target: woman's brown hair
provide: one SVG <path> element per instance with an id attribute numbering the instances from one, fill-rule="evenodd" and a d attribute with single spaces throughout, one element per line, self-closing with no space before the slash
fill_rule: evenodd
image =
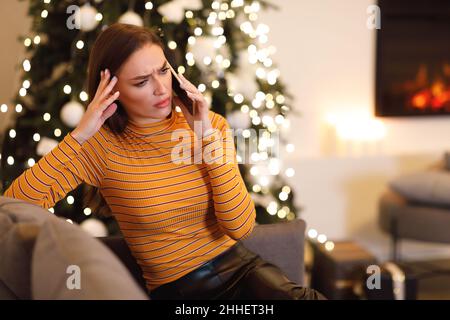
<path id="1" fill-rule="evenodd" d="M 107 68 L 113 76 L 126 61 L 132 53 L 148 44 L 156 44 L 164 50 L 164 46 L 156 31 L 145 27 L 139 27 L 134 25 L 118 23 L 114 23 L 100 33 L 95 41 L 90 53 L 87 73 L 88 75 L 88 95 L 90 104 L 95 94 L 100 81 L 100 71 Z M 111 211 L 105 200 L 97 188 L 89 185 L 85 196 L 85 203 L 91 208 L 93 212 L 102 216 L 111 216 Z M 105 123 L 112 133 L 118 135 L 122 134 L 128 122 L 128 117 L 123 106 L 118 99 L 116 100 L 117 110 L 112 116 L 107 119 Z"/>

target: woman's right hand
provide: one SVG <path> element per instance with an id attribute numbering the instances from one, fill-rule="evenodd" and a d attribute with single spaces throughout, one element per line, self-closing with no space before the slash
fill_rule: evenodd
<path id="1" fill-rule="evenodd" d="M 117 81 L 117 77 L 114 76 L 110 81 L 110 74 L 108 69 L 105 71 L 101 71 L 101 78 L 95 95 L 91 102 L 88 106 L 82 118 L 76 128 L 70 134 L 81 144 L 82 144 L 97 132 L 108 118 L 113 115 L 117 108 L 117 104 L 113 103 L 119 96 L 119 90 L 112 94 L 110 94 Z"/>

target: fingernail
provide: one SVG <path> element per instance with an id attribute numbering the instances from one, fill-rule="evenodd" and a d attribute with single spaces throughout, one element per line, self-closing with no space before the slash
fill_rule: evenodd
<path id="1" fill-rule="evenodd" d="M 117 81 L 117 77 L 115 76 L 111 79 L 115 81 L 116 79 Z"/>
<path id="2" fill-rule="evenodd" d="M 108 74 L 109 74 L 109 70 L 107 69 L 105 69 L 105 73 Z"/>

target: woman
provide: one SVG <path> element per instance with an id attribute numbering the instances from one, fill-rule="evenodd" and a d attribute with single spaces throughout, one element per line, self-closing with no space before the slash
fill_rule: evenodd
<path id="1" fill-rule="evenodd" d="M 90 53 L 88 72 L 89 105 L 77 127 L 65 136 L 61 143 L 13 182 L 4 195 L 27 200 L 48 209 L 82 182 L 98 188 L 108 207 L 118 223 L 125 240 L 141 268 L 152 299 L 240 299 L 288 299 L 319 298 L 320 294 L 312 290 L 300 287 L 287 279 L 277 267 L 264 261 L 239 242 L 251 233 L 255 223 L 255 206 L 247 191 L 235 160 L 235 150 L 227 121 L 217 113 L 210 111 L 207 102 L 197 88 L 183 77 L 181 87 L 194 102 L 194 115 L 190 114 L 186 107 L 172 93 L 172 76 L 166 61 L 161 40 L 148 29 L 124 24 L 114 24 L 100 33 Z"/>

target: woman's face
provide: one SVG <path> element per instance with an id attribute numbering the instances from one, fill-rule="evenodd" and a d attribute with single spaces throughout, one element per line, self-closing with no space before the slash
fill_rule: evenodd
<path id="1" fill-rule="evenodd" d="M 172 77 L 169 67 L 166 63 L 166 59 L 162 49 L 157 45 L 151 44 L 147 44 L 133 53 L 120 68 L 116 74 L 118 80 L 114 89 L 120 91 L 120 95 L 119 100 L 122 104 L 130 119 L 139 124 L 144 124 L 159 121 L 168 117 L 171 113 L 172 97 Z"/>

